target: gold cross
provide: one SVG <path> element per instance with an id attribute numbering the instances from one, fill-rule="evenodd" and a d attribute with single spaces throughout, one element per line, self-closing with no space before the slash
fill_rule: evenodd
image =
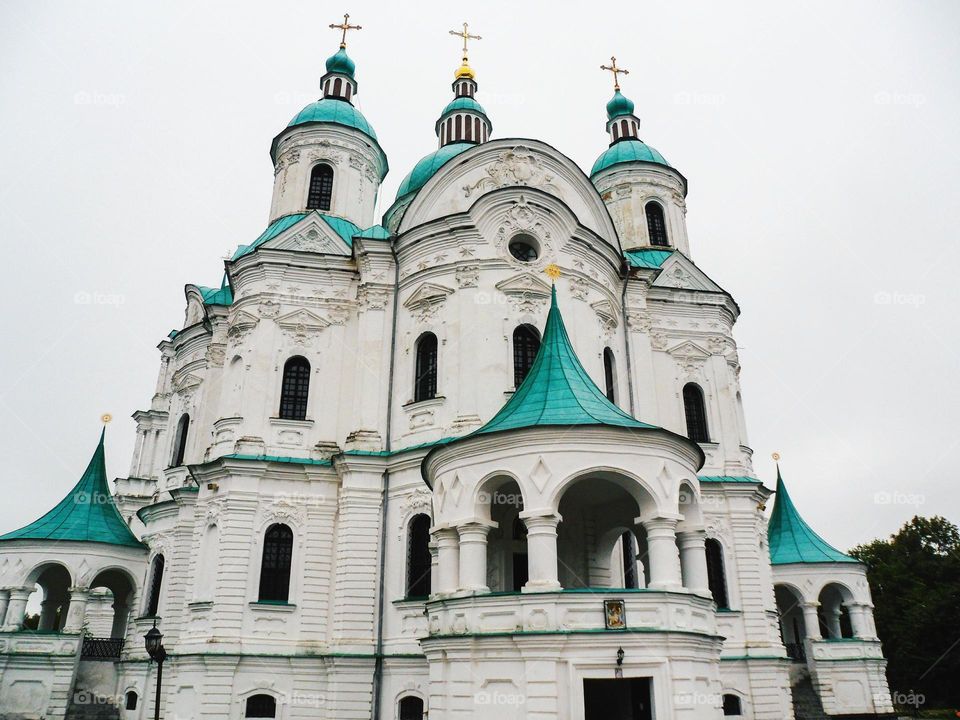
<path id="1" fill-rule="evenodd" d="M 359 30 L 363 27 L 359 25 L 349 25 L 349 14 L 345 12 L 343 24 L 329 24 L 330 29 L 337 29 L 342 30 L 342 36 L 340 44 L 341 49 L 346 48 L 346 34 L 348 30 Z"/>
<path id="2" fill-rule="evenodd" d="M 620 88 L 618 80 L 618 75 L 621 73 L 625 75 L 629 74 L 629 70 L 617 67 L 615 56 L 611 56 L 611 66 L 600 65 L 601 70 L 611 71 L 613 73 L 615 84 L 614 89 L 619 90 Z"/>
<path id="3" fill-rule="evenodd" d="M 468 23 L 464 22 L 462 31 L 449 30 L 449 34 L 463 38 L 463 56 L 465 60 L 467 57 L 468 49 L 467 44 L 469 39 L 479 40 L 483 38 L 478 35 L 473 35 L 468 32 Z"/>

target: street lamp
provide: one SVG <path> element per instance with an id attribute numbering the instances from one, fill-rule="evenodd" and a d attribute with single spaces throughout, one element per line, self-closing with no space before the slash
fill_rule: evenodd
<path id="1" fill-rule="evenodd" d="M 166 658 L 166 651 L 162 644 L 163 635 L 156 626 L 156 620 L 154 620 L 154 625 L 146 634 L 144 638 L 146 651 L 147 651 L 151 659 L 157 662 L 158 667 L 155 700 L 155 711 L 154 716 L 155 720 L 159 720 L 160 716 L 160 710 L 162 679 L 162 665 Z"/>

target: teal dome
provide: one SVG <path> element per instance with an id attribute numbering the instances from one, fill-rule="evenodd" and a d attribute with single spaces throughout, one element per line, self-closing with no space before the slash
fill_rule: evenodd
<path id="1" fill-rule="evenodd" d="M 288 123 L 288 127 L 314 122 L 325 122 L 343 125 L 356 129 L 377 141 L 376 133 L 361 112 L 348 102 L 334 99 L 322 99 L 308 105 L 302 110 Z"/>
<path id="2" fill-rule="evenodd" d="M 337 53 L 326 60 L 326 69 L 327 73 L 337 73 L 349 76 L 352 80 L 355 70 L 355 64 L 348 56 L 344 48 L 340 48 Z"/>
<path id="3" fill-rule="evenodd" d="M 420 160 L 402 182 L 397 193 L 398 199 L 421 188 L 442 166 L 454 157 L 476 145 L 472 143 L 451 143 L 429 154 Z"/>
<path id="4" fill-rule="evenodd" d="M 475 100 L 469 97 L 458 97 L 451 101 L 443 110 L 440 117 L 442 118 L 451 113 L 458 111 L 471 111 L 485 116 L 486 114 L 482 106 Z"/>
<path id="5" fill-rule="evenodd" d="M 635 106 L 633 102 L 627 98 L 617 88 L 614 95 L 606 106 L 608 120 L 612 120 L 613 118 L 628 115 L 633 115 Z"/>
<path id="6" fill-rule="evenodd" d="M 591 177 L 603 170 L 617 164 L 629 162 L 643 162 L 659 164 L 667 167 L 671 167 L 662 155 L 655 149 L 638 140 L 630 140 L 618 141 L 608 148 L 597 160 L 594 164 L 591 171 Z"/>

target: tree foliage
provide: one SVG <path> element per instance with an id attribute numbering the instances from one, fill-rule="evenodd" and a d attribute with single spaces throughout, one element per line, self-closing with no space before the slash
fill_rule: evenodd
<path id="1" fill-rule="evenodd" d="M 865 563 L 874 604 L 874 615 L 878 633 L 888 660 L 888 679 L 893 693 L 905 693 L 912 690 L 925 696 L 927 706 L 960 705 L 960 562 L 960 534 L 957 527 L 942 517 L 927 518 L 916 516 L 887 540 L 876 540 L 853 549 L 850 554 Z"/>

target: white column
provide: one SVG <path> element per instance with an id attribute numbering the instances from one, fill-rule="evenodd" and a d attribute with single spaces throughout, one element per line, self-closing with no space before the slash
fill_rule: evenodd
<path id="1" fill-rule="evenodd" d="M 68 602 L 66 592 L 47 592 L 47 596 L 41 603 L 41 610 L 38 625 L 38 630 L 45 631 L 55 631 L 59 629 L 56 625 L 56 610 L 62 606 L 66 606 Z"/>
<path id="2" fill-rule="evenodd" d="M 709 581 L 705 550 L 705 531 L 701 529 L 682 532 L 677 535 L 679 547 L 682 582 L 683 586 L 697 595 L 710 596 Z"/>
<path id="3" fill-rule="evenodd" d="M 643 523 L 647 536 L 648 553 L 650 564 L 650 589 L 661 590 L 678 590 L 682 588 L 680 559 L 676 539 L 676 527 L 678 519 L 659 517 L 650 519 Z"/>
<path id="4" fill-rule="evenodd" d="M 8 588 L 0 589 L 0 626 L 4 625 L 4 620 L 10 597 L 10 592 Z"/>
<path id="5" fill-rule="evenodd" d="M 428 546 L 431 557 L 431 595 L 438 593 L 439 573 L 439 557 L 438 546 L 435 540 L 431 539 Z"/>
<path id="6" fill-rule="evenodd" d="M 827 625 L 831 638 L 841 638 L 842 634 L 840 622 L 841 611 L 839 607 L 834 608 L 829 608 L 825 613 Z"/>
<path id="7" fill-rule="evenodd" d="M 528 581 L 521 590 L 527 592 L 557 590 L 561 589 L 558 576 L 557 527 L 562 518 L 554 513 L 535 515 L 527 515 L 521 512 L 520 516 L 527 528 L 528 568 Z"/>
<path id="8" fill-rule="evenodd" d="M 28 599 L 30 595 L 35 589 L 34 587 L 14 587 L 9 589 L 9 598 L 4 621 L 0 630 L 10 632 L 19 630 L 24 618 Z"/>
<path id="9" fill-rule="evenodd" d="M 459 537 L 456 528 L 446 527 L 434 530 L 434 535 L 436 542 L 438 558 L 438 576 L 436 592 L 442 594 L 454 593 L 459 587 Z"/>
<path id="10" fill-rule="evenodd" d="M 128 619 L 130 611 L 130 607 L 125 600 L 116 600 L 113 604 L 114 616 L 111 631 L 111 638 L 124 638 L 125 636 Z"/>
<path id="11" fill-rule="evenodd" d="M 805 602 L 801 605 L 804 618 L 805 630 L 805 639 L 818 640 L 822 639 L 818 616 L 818 612 L 819 602 Z"/>
<path id="12" fill-rule="evenodd" d="M 484 593 L 490 591 L 486 583 L 487 563 L 487 537 L 491 528 L 488 524 L 477 522 L 471 522 L 458 527 L 459 539 L 459 589 L 467 591 Z"/>
<path id="13" fill-rule="evenodd" d="M 67 613 L 66 620 L 63 626 L 63 632 L 70 633 L 79 633 L 83 625 L 90 591 L 89 588 L 84 588 L 72 587 L 70 591 L 69 607 Z"/>

